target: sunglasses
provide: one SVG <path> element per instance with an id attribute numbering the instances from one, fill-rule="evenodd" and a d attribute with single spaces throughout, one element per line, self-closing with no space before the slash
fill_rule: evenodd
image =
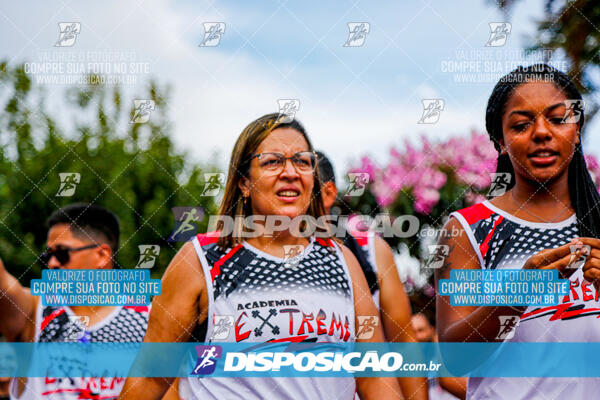
<path id="1" fill-rule="evenodd" d="M 62 266 L 70 262 L 70 253 L 95 248 L 100 246 L 100 244 L 93 244 L 75 248 L 63 247 L 59 247 L 53 250 L 49 248 L 40 255 L 39 259 L 42 264 L 47 265 L 49 261 L 54 256 Z"/>

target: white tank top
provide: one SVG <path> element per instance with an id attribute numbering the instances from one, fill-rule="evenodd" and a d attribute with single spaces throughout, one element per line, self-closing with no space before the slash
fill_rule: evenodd
<path id="1" fill-rule="evenodd" d="M 520 269 L 529 257 L 543 249 L 555 248 L 568 243 L 572 239 L 578 236 L 576 215 L 557 223 L 535 223 L 520 219 L 496 207 L 488 201 L 451 213 L 461 223 L 467 235 L 483 269 Z M 570 293 L 562 299 L 559 305 L 547 307 L 528 307 L 514 330 L 514 336 L 506 341 L 517 342 L 600 342 L 600 322 L 597 318 L 597 311 L 600 306 L 598 293 L 592 284 L 583 278 L 583 272 L 580 267 L 570 278 Z M 600 378 L 512 378 L 487 377 L 483 378 L 468 378 L 467 399 L 591 399 L 600 397 Z"/>
<path id="2" fill-rule="evenodd" d="M 43 307 L 39 302 L 36 311 L 35 342 L 117 342 L 122 343 L 143 341 L 147 327 L 150 306 L 119 306 L 100 322 L 90 327 L 85 327 L 69 307 Z M 88 399 L 117 400 L 125 382 L 125 377 L 106 377 L 102 378 L 88 377 L 48 378 L 35 378 L 29 377 L 22 394 L 18 396 L 17 379 L 11 380 L 11 399 L 17 400 L 67 400 Z M 67 369 L 69 365 L 77 362 L 68 359 L 68 354 L 57 354 L 55 364 L 63 363 Z"/>
<path id="3" fill-rule="evenodd" d="M 197 235 L 193 242 L 205 275 L 209 302 L 208 317 L 201 333 L 193 339 L 206 342 L 234 342 L 243 343 L 276 341 L 303 342 L 350 342 L 355 340 L 355 321 L 352 283 L 341 249 L 332 240 L 312 239 L 302 253 L 292 259 L 279 258 L 260 251 L 246 242 L 222 252 L 216 245 L 216 238 L 208 235 Z M 183 400 L 202 399 L 353 399 L 355 392 L 354 378 L 286 378 L 282 377 L 236 378 L 191 377 L 180 379 L 179 394 Z M 230 331 L 224 332 L 222 328 L 222 320 L 233 322 Z"/>

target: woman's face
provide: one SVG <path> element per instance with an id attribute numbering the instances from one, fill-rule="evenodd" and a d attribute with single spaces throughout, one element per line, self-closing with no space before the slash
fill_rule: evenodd
<path id="1" fill-rule="evenodd" d="M 528 180 L 540 183 L 547 183 L 565 175 L 574 152 L 575 146 L 579 141 L 578 126 L 575 122 L 565 123 L 561 122 L 567 111 L 565 103 L 566 95 L 550 82 L 529 82 L 517 87 L 507 102 L 505 111 L 502 118 L 503 137 L 502 146 L 503 152 L 507 152 L 516 174 Z"/>
<path id="2" fill-rule="evenodd" d="M 258 158 L 254 158 L 250 165 L 249 178 L 241 180 L 240 187 L 243 193 L 250 196 L 253 215 L 280 215 L 292 218 L 306 213 L 310 203 L 314 182 L 313 173 L 301 173 L 297 171 L 290 159 L 286 161 L 281 172 L 275 174 L 262 166 Z M 309 151 L 309 146 L 303 135 L 294 129 L 287 127 L 274 129 L 259 146 L 254 154 L 269 153 L 280 153 L 286 157 L 290 157 L 297 153 Z"/>

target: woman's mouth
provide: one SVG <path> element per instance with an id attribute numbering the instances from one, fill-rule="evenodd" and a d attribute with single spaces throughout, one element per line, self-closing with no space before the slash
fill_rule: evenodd
<path id="1" fill-rule="evenodd" d="M 292 189 L 283 189 L 285 190 L 281 190 L 276 193 L 277 197 L 282 201 L 287 202 L 291 202 L 289 203 L 296 201 L 299 197 L 300 193 L 298 190 Z"/>
<path id="2" fill-rule="evenodd" d="M 553 164 L 558 158 L 558 153 L 553 151 L 547 150 L 538 151 L 531 153 L 528 157 L 535 166 L 547 166 Z"/>

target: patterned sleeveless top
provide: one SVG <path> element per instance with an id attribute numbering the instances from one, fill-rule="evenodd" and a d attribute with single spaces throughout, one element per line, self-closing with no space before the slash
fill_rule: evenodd
<path id="1" fill-rule="evenodd" d="M 116 307 L 114 311 L 102 321 L 88 328 L 84 318 L 76 316 L 69 307 L 43 307 L 39 302 L 36 312 L 36 323 L 35 342 L 114 342 L 123 343 L 143 341 L 148 326 L 149 306 L 124 306 Z M 110 400 L 117 399 L 125 383 L 125 377 L 107 377 L 101 378 L 87 377 L 47 378 L 28 378 L 24 392 L 18 397 L 15 379 L 11 389 L 11 399 L 28 400 L 32 399 L 57 400 L 73 400 L 77 399 Z M 66 369 L 71 365 L 77 365 L 78 360 L 69 360 L 68 354 L 57 354 L 51 362 L 60 365 L 64 365 Z"/>
<path id="2" fill-rule="evenodd" d="M 294 253 L 281 258 L 265 253 L 245 242 L 223 252 L 216 245 L 217 238 L 208 234 L 195 237 L 193 243 L 205 274 L 209 302 L 208 317 L 202 327 L 196 331 L 194 340 L 210 342 L 347 342 L 355 340 L 354 298 L 350 276 L 341 249 L 332 240 L 312 239 L 305 249 L 299 249 Z M 267 397 L 281 399 L 352 399 L 355 393 L 354 378 L 232 378 L 192 377 L 180 379 L 179 392 L 182 399 L 262 399 Z"/>
<path id="3" fill-rule="evenodd" d="M 544 249 L 556 248 L 568 243 L 578 235 L 576 215 L 557 223 L 534 223 L 515 217 L 486 201 L 450 214 L 462 225 L 479 260 L 482 269 L 521 269 L 529 257 Z M 506 335 L 506 341 L 521 342 L 593 342 L 600 341 L 600 311 L 599 294 L 591 283 L 583 278 L 581 266 L 570 278 L 570 291 L 557 305 L 545 307 L 529 306 L 521 317 L 511 335 Z M 554 399 L 570 398 L 575 399 L 595 398 L 600 391 L 600 378 L 505 378 L 488 377 L 469 379 L 467 399 L 508 399 L 512 400 L 541 398 Z"/>

